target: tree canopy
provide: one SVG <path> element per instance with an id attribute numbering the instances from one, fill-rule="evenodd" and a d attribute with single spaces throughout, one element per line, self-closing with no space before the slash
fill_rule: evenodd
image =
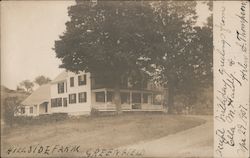
<path id="1" fill-rule="evenodd" d="M 51 79 L 42 75 L 37 77 L 36 77 L 34 82 L 40 86 L 44 84 L 46 84 L 50 82 L 51 80 Z"/>
<path id="2" fill-rule="evenodd" d="M 33 91 L 34 83 L 29 80 L 25 80 L 23 81 L 18 85 L 20 85 L 19 88 L 24 88 L 26 91 L 27 92 L 31 93 Z"/>
<path id="3" fill-rule="evenodd" d="M 145 70 L 151 74 L 153 79 L 155 79 L 163 85 L 167 86 L 168 92 L 167 105 L 169 106 L 169 110 L 171 113 L 174 102 L 174 96 L 176 92 L 181 93 L 191 94 L 196 87 L 206 86 L 209 81 L 212 81 L 212 26 L 209 20 L 205 27 L 195 26 L 197 16 L 195 10 L 196 2 L 182 2 L 164 1 L 164 2 L 155 2 L 154 16 L 157 28 L 156 30 L 157 38 L 151 43 L 151 47 L 155 52 L 152 51 L 148 53 L 144 54 L 148 60 L 142 60 L 141 63 Z"/>
<path id="4" fill-rule="evenodd" d="M 141 55 L 142 53 L 147 51 L 147 43 L 149 38 L 145 38 L 145 36 L 151 36 L 152 25 L 147 25 L 152 23 L 152 13 L 149 3 L 129 1 L 121 1 L 117 2 L 111 1 L 101 1 L 96 5 L 91 7 L 91 2 L 77 1 L 76 5 L 70 7 L 68 13 L 71 20 L 66 23 L 66 32 L 62 35 L 58 41 L 55 41 L 55 48 L 56 56 L 62 60 L 60 67 L 75 72 L 83 70 L 90 72 L 96 76 L 106 79 L 114 84 L 114 86 L 117 90 L 115 94 L 115 100 L 120 100 L 119 95 L 119 83 L 124 77 L 133 76 L 139 76 L 141 70 L 139 68 L 137 64 L 137 60 Z"/>
<path id="5" fill-rule="evenodd" d="M 168 87 L 168 106 L 173 105 L 174 94 L 176 90 L 185 91 L 189 91 L 193 88 L 204 83 L 205 79 L 211 79 L 212 55 L 212 40 L 211 23 L 204 27 L 195 26 L 197 17 L 195 8 L 197 3 L 193 1 L 178 2 L 174 1 L 145 2 L 141 1 L 98 1 L 97 5 L 93 6 L 91 2 L 83 1 L 76 1 L 76 5 L 69 7 L 68 14 L 71 20 L 66 23 L 66 30 L 55 43 L 55 50 L 57 58 L 62 60 L 60 67 L 75 72 L 84 70 L 112 82 L 114 86 L 117 109 L 119 109 L 120 100 L 119 93 L 119 81 L 128 76 L 135 78 L 149 75 L 155 80 Z"/>
<path id="6" fill-rule="evenodd" d="M 115 74 L 120 77 L 124 74 L 129 73 L 137 67 L 136 62 L 144 50 L 144 46 L 145 42 L 143 37 L 146 31 L 151 30 L 150 25 L 146 25 L 151 22 L 151 17 L 144 12 L 150 12 L 150 8 L 145 3 L 124 1 L 119 2 L 101 1 L 95 6 L 91 7 L 91 2 L 87 2 L 77 1 L 77 5 L 70 7 L 69 10 L 70 21 L 66 23 L 67 31 L 61 36 L 59 40 L 55 42 L 55 50 L 58 58 L 62 59 L 62 63 L 60 67 L 76 72 L 80 70 L 84 70 L 108 77 L 111 73 L 112 79 Z"/>

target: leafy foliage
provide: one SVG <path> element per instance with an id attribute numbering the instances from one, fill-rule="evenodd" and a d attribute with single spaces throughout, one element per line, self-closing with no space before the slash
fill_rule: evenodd
<path id="1" fill-rule="evenodd" d="M 196 1 L 187 1 L 183 2 L 171 1 L 141 2 L 135 1 L 99 1 L 97 5 L 92 6 L 91 2 L 81 1 L 77 1 L 76 5 L 70 7 L 68 13 L 71 20 L 66 23 L 66 32 L 55 43 L 55 48 L 56 56 L 62 60 L 60 67 L 75 72 L 84 70 L 92 73 L 95 77 L 99 77 L 112 83 L 116 89 L 115 96 L 119 96 L 119 82 L 127 77 L 132 77 L 136 81 L 151 75 L 152 79 L 168 87 L 168 106 L 172 108 L 174 95 L 177 91 L 188 94 L 195 88 L 208 83 L 212 76 L 212 22 L 210 17 L 208 26 L 200 27 L 195 26 L 197 17 L 195 8 L 196 6 Z M 120 105 L 119 100 L 115 105 Z M 115 97 L 117 101 L 121 98 Z"/>
<path id="2" fill-rule="evenodd" d="M 151 45 L 151 52 L 147 54 L 144 54 L 147 60 L 141 60 L 141 64 L 145 71 L 151 74 L 152 78 L 163 85 L 167 86 L 168 90 L 168 101 L 167 105 L 172 108 L 174 103 L 174 97 L 175 93 L 184 93 L 187 95 L 191 94 L 197 88 L 208 85 L 209 81 L 212 81 L 212 31 L 211 20 L 206 27 L 199 27 L 194 25 L 197 17 L 195 11 L 196 2 L 185 2 L 185 3 L 169 1 L 162 2 L 157 2 L 154 4 L 155 22 L 157 27 L 156 32 L 157 35 Z M 169 109 L 170 113 L 173 110 Z"/>
<path id="3" fill-rule="evenodd" d="M 25 80 L 21 82 L 19 88 L 25 88 L 26 92 L 32 93 L 31 92 L 33 91 L 34 83 L 28 80 Z"/>
<path id="4" fill-rule="evenodd" d="M 145 3 L 137 2 L 127 2 L 129 1 L 114 2 L 100 1 L 95 7 L 90 7 L 91 3 L 79 1 L 76 5 L 69 8 L 69 14 L 71 21 L 66 23 L 67 31 L 61 36 L 59 40 L 55 42 L 55 50 L 58 58 L 62 59 L 62 64 L 60 67 L 73 71 L 85 70 L 105 77 L 111 80 L 122 77 L 125 75 L 133 74 L 131 72 L 138 70 L 136 63 L 142 52 L 144 52 L 144 48 L 145 42 L 143 37 L 145 33 L 151 29 L 147 24 L 151 22 L 151 17 L 149 17 L 150 9 Z"/>
<path id="5" fill-rule="evenodd" d="M 24 99 L 28 97 L 29 93 L 28 93 L 24 91 L 17 91 L 9 89 L 6 87 L 1 85 L 1 117 L 2 115 L 4 119 L 5 111 L 6 108 L 4 103 L 7 97 L 8 98 L 17 98 L 18 102 L 20 102 L 24 100 Z"/>
<path id="6" fill-rule="evenodd" d="M 147 51 L 147 45 L 150 41 L 145 40 L 151 40 L 149 37 L 152 29 L 153 29 L 152 25 L 146 25 L 152 22 L 152 12 L 149 3 L 129 1 L 121 1 L 117 2 L 111 1 L 101 1 L 95 6 L 91 7 L 91 2 L 81 1 L 77 1 L 77 4 L 69 8 L 69 14 L 71 21 L 67 22 L 66 25 L 67 31 L 62 35 L 58 41 L 55 41 L 55 50 L 57 57 L 61 59 L 62 63 L 60 67 L 75 72 L 84 70 L 92 73 L 94 77 L 98 77 L 111 83 L 113 83 L 115 90 L 114 99 L 118 108 L 120 101 L 120 96 L 119 92 L 121 79 L 122 80 L 129 77 L 136 78 L 142 73 L 137 63 L 137 59 L 142 56 L 141 54 Z M 149 36 L 146 39 L 145 36 Z"/>
<path id="7" fill-rule="evenodd" d="M 35 78 L 35 83 L 36 83 L 40 86 L 44 84 L 46 84 L 50 82 L 51 80 L 51 79 L 42 75 Z"/>
<path id="8" fill-rule="evenodd" d="M 5 123 L 10 125 L 11 127 L 12 125 L 14 120 L 15 114 L 19 113 L 20 112 L 21 104 L 20 106 L 20 101 L 18 97 L 8 97 L 4 99 L 3 103 L 4 107 L 4 111 L 3 115 Z"/>

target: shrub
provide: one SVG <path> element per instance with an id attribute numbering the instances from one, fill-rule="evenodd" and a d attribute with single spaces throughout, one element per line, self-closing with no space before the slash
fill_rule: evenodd
<path id="1" fill-rule="evenodd" d="M 68 119 L 68 114 L 66 113 L 52 113 L 54 114 L 50 114 L 40 115 L 35 117 L 29 116 L 16 116 L 14 119 L 14 123 L 20 125 L 29 125 L 40 124 L 44 124 L 50 122 L 50 123 L 52 122 L 56 122 Z"/>
<path id="2" fill-rule="evenodd" d="M 90 112 L 91 116 L 99 116 L 100 114 L 99 110 L 95 108 L 91 108 L 91 114 Z"/>
<path id="3" fill-rule="evenodd" d="M 212 115 L 213 113 L 213 87 L 208 87 L 210 88 L 203 88 L 191 93 L 191 91 L 189 95 L 186 94 L 178 95 L 175 96 L 175 100 L 174 109 L 175 113 L 180 114 L 185 114 L 204 115 Z"/>
<path id="4" fill-rule="evenodd" d="M 6 98 L 5 98 L 3 102 L 4 110 L 3 116 L 4 120 L 4 122 L 8 125 L 12 126 L 14 122 L 15 114 L 17 114 L 18 113 L 20 108 L 21 108 L 20 103 L 20 99 L 19 101 L 18 97 L 8 97 Z"/>

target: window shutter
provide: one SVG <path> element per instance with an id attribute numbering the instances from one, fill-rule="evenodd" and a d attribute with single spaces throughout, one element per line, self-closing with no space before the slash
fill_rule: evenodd
<path id="1" fill-rule="evenodd" d="M 84 102 L 87 102 L 87 96 L 85 91 L 84 94 Z"/>
<path id="2" fill-rule="evenodd" d="M 86 73 L 84 76 L 84 84 L 86 85 L 87 80 L 86 79 Z"/>

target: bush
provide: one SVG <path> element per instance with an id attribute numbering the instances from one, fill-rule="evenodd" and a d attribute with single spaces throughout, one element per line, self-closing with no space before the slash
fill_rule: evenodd
<path id="1" fill-rule="evenodd" d="M 188 96 L 187 94 L 177 95 L 175 96 L 174 111 L 177 114 L 184 114 L 203 115 L 212 115 L 213 113 L 213 87 L 208 87 L 210 88 L 203 88 L 198 90 L 200 91 L 193 92 L 191 95 L 191 92 Z"/>
<path id="2" fill-rule="evenodd" d="M 14 122 L 15 118 L 14 114 L 18 113 L 20 106 L 21 108 L 20 103 L 20 99 L 19 101 L 18 97 L 8 97 L 4 99 L 3 104 L 4 108 L 3 119 L 4 117 L 4 122 L 8 125 L 12 126 Z"/>
<path id="3" fill-rule="evenodd" d="M 91 111 L 90 115 L 93 116 L 99 116 L 100 114 L 99 110 L 94 108 L 92 108 Z"/>
<path id="4" fill-rule="evenodd" d="M 29 116 L 16 116 L 14 119 L 14 123 L 20 125 L 27 125 L 42 124 L 54 122 L 56 122 L 68 119 L 68 114 L 66 113 L 52 113 L 54 114 L 50 114 L 40 115 L 35 117 Z"/>

